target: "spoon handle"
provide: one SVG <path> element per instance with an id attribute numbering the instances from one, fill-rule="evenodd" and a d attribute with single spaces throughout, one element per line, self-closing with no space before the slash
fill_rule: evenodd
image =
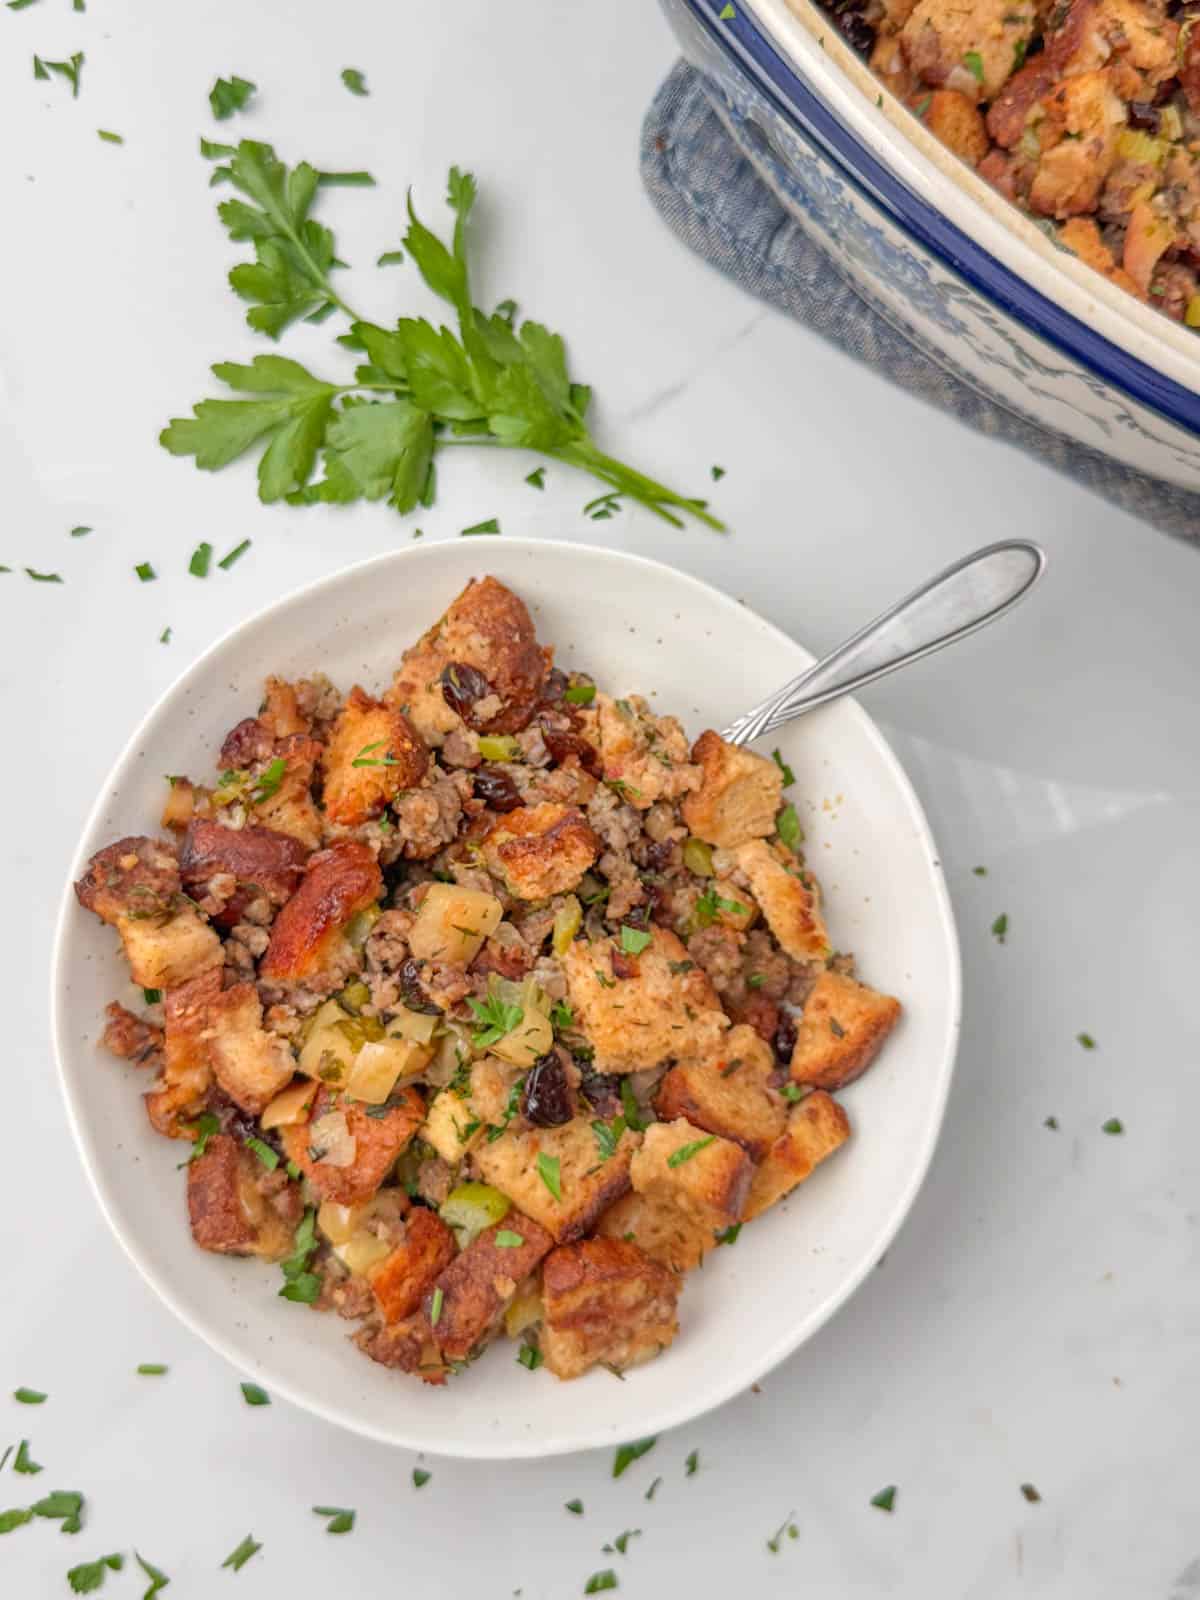
<path id="1" fill-rule="evenodd" d="M 1007 541 L 985 546 L 951 565 L 876 618 L 825 657 L 738 719 L 723 735 L 728 742 L 744 745 L 824 703 L 859 689 L 885 675 L 961 639 L 1004 614 L 1026 594 L 1043 572 L 1047 559 L 1039 546 L 1029 541 Z"/>

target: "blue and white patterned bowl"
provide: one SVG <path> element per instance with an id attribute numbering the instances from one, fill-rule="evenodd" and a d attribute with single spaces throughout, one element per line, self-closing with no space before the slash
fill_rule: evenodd
<path id="1" fill-rule="evenodd" d="M 743 151 L 783 203 L 871 305 L 929 355 L 978 390 L 1033 422 L 1170 483 L 1200 490 L 1200 344 L 1196 335 L 1141 304 L 1065 251 L 947 150 L 874 77 L 843 43 L 828 18 L 804 0 L 661 0 L 688 60 L 702 73 L 715 107 Z"/>

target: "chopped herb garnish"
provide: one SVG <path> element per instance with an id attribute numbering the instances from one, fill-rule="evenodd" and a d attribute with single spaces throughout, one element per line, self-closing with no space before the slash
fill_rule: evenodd
<path id="1" fill-rule="evenodd" d="M 280 1158 L 276 1151 L 263 1140 L 253 1136 L 246 1139 L 246 1145 L 258 1158 L 261 1163 L 269 1170 L 274 1170 L 278 1167 Z"/>
<path id="2" fill-rule="evenodd" d="M 592 1121 L 591 1128 L 595 1138 L 601 1163 L 607 1161 L 614 1155 L 626 1126 L 625 1118 L 618 1116 L 610 1124 L 600 1120 Z"/>
<path id="3" fill-rule="evenodd" d="M 67 1572 L 67 1579 L 72 1592 L 79 1594 L 91 1593 L 101 1588 L 108 1570 L 121 1571 L 124 1565 L 124 1556 L 118 1552 L 101 1558 L 93 1562 L 80 1564 Z"/>
<path id="4" fill-rule="evenodd" d="M 783 787 L 787 788 L 793 785 L 795 781 L 795 775 L 789 764 L 784 760 L 779 749 L 774 749 L 773 754 L 773 759 L 782 775 Z"/>
<path id="5" fill-rule="evenodd" d="M 544 1152 L 539 1152 L 537 1160 L 537 1170 L 542 1181 L 551 1194 L 557 1201 L 561 1202 L 560 1161 L 558 1157 L 548 1155 Z"/>
<path id="6" fill-rule="evenodd" d="M 761 973 L 755 973 L 749 975 L 746 980 L 748 988 L 755 989 L 761 988 L 766 983 L 766 975 Z"/>
<path id="7" fill-rule="evenodd" d="M 315 1235 L 316 1209 L 309 1207 L 297 1228 L 293 1240 L 294 1254 L 281 1263 L 281 1269 L 286 1280 L 279 1292 L 280 1297 L 296 1302 L 313 1304 L 320 1295 L 322 1280 L 318 1275 L 307 1270 L 310 1259 L 317 1246 Z"/>
<path id="8" fill-rule="evenodd" d="M 161 990 L 155 989 L 143 988 L 143 996 L 145 1004 L 149 1006 L 159 1003 L 162 998 L 162 994 Z"/>
<path id="9" fill-rule="evenodd" d="M 810 1088 L 790 1082 L 782 1086 L 780 1092 L 783 1098 L 790 1103 L 795 1103 L 806 1097 L 807 1094 L 811 1092 Z"/>
<path id="10" fill-rule="evenodd" d="M 192 1125 L 193 1133 L 193 1145 L 191 1153 L 185 1162 L 178 1164 L 182 1166 L 187 1165 L 196 1160 L 205 1153 L 209 1140 L 220 1131 L 220 1122 L 213 1113 L 205 1112 L 200 1114 Z"/>
<path id="11" fill-rule="evenodd" d="M 661 1476 L 655 1478 L 650 1485 L 644 1495 L 644 1499 L 648 1501 L 652 1500 L 658 1488 L 663 1480 Z"/>
<path id="12" fill-rule="evenodd" d="M 972 49 L 964 54 L 963 63 L 981 86 L 984 81 L 984 68 L 981 53 Z"/>
<path id="13" fill-rule="evenodd" d="M 483 1002 L 471 997 L 467 998 L 476 1018 L 484 1027 L 474 1035 L 473 1041 L 477 1049 L 487 1049 L 520 1025 L 524 1017 L 522 1005 L 505 1003 L 497 991 L 492 990 Z"/>
<path id="14" fill-rule="evenodd" d="M 585 504 L 582 511 L 592 520 L 609 520 L 613 516 L 619 513 L 621 496 L 620 491 L 611 491 L 597 497 Z"/>
<path id="15" fill-rule="evenodd" d="M 894 1484 L 886 1487 L 873 1496 L 870 1501 L 871 1506 L 889 1512 L 893 1511 L 897 1492 L 897 1488 Z"/>
<path id="16" fill-rule="evenodd" d="M 229 80 L 218 78 L 210 92 L 209 99 L 213 115 L 216 120 L 227 120 L 236 112 L 242 110 L 256 91 L 256 84 L 235 75 Z"/>
<path id="17" fill-rule="evenodd" d="M 412 1480 L 415 1488 L 421 1488 L 430 1480 L 431 1474 L 428 1470 L 420 1468 L 414 1468 L 412 1474 Z"/>
<path id="18" fill-rule="evenodd" d="M 64 581 L 60 574 L 53 572 L 41 572 L 26 566 L 24 569 L 28 577 L 34 581 L 40 582 L 62 584 Z"/>
<path id="19" fill-rule="evenodd" d="M 75 1491 L 54 1491 L 49 1495 L 35 1503 L 30 1509 L 35 1516 L 61 1521 L 60 1532 L 70 1534 L 78 1533 L 82 1527 L 83 1495 Z"/>
<path id="20" fill-rule="evenodd" d="M 70 530 L 70 537 L 75 538 L 83 537 L 88 535 L 93 531 L 92 527 L 85 525 L 77 525 Z"/>
<path id="21" fill-rule="evenodd" d="M 168 1365 L 159 1363 L 142 1363 L 137 1366 L 136 1371 L 138 1375 L 151 1376 L 161 1376 L 168 1373 Z"/>
<path id="22" fill-rule="evenodd" d="M 524 1344 L 517 1357 L 517 1363 L 531 1371 L 536 1370 L 543 1364 L 543 1355 L 536 1345 Z"/>
<path id="23" fill-rule="evenodd" d="M 110 130 L 98 129 L 97 132 L 98 136 L 102 141 L 118 145 L 124 145 L 124 137 Z"/>
<path id="24" fill-rule="evenodd" d="M 206 541 L 200 543 L 191 556 L 188 569 L 190 574 L 199 578 L 207 578 L 212 554 L 212 544 Z"/>
<path id="25" fill-rule="evenodd" d="M 316 1514 L 330 1519 L 326 1528 L 326 1533 L 337 1535 L 351 1532 L 355 1524 L 356 1513 L 353 1509 L 322 1506 L 315 1506 L 311 1509 Z"/>
<path id="26" fill-rule="evenodd" d="M 134 569 L 140 581 L 147 582 L 156 580 L 157 575 L 151 563 L 147 562 L 137 563 Z"/>
<path id="27" fill-rule="evenodd" d="M 527 475 L 524 480 L 528 484 L 538 490 L 544 490 L 545 484 L 545 466 L 539 466 Z"/>
<path id="28" fill-rule="evenodd" d="M 275 795 L 279 789 L 287 768 L 286 758 L 276 757 L 267 767 L 252 786 L 250 797 L 254 804 L 259 804 Z"/>
<path id="29" fill-rule="evenodd" d="M 644 1131 L 648 1124 L 648 1119 L 643 1115 L 628 1075 L 621 1077 L 620 1091 L 624 1121 L 629 1128 L 636 1132 Z"/>
<path id="30" fill-rule="evenodd" d="M 34 1461 L 29 1454 L 29 1440 L 22 1439 L 19 1444 L 13 1466 L 15 1472 L 25 1475 L 36 1475 L 43 1470 L 42 1466 Z"/>
<path id="31" fill-rule="evenodd" d="M 667 1167 L 674 1168 L 688 1161 L 705 1148 L 715 1142 L 715 1135 L 711 1135 L 706 1138 L 686 1143 L 677 1149 L 667 1158 Z"/>
<path id="32" fill-rule="evenodd" d="M 594 700 L 597 692 L 595 684 L 577 684 L 569 687 L 564 694 L 564 698 L 568 703 L 580 705 L 590 705 Z"/>
<path id="33" fill-rule="evenodd" d="M 32 1510 L 25 1508 L 16 1508 L 0 1513 L 0 1535 L 6 1534 L 11 1531 L 30 1522 L 34 1516 Z"/>
<path id="34" fill-rule="evenodd" d="M 932 98 L 932 94 L 927 94 L 913 107 L 916 116 L 923 119 L 928 111 Z"/>
<path id="35" fill-rule="evenodd" d="M 1115 1117 L 1109 1119 L 1102 1124 L 1102 1131 L 1109 1135 L 1119 1135 L 1124 1133 L 1124 1127 L 1122 1121 Z"/>
<path id="36" fill-rule="evenodd" d="M 622 924 L 620 931 L 620 948 L 625 954 L 638 955 L 652 943 L 652 936 L 649 932 Z"/>
<path id="37" fill-rule="evenodd" d="M 803 840 L 804 836 L 794 805 L 789 804 L 780 811 L 776 825 L 778 837 L 783 844 L 792 849 Z"/>
<path id="38" fill-rule="evenodd" d="M 565 1503 L 565 1509 L 576 1515 L 582 1515 L 584 1511 L 584 1507 L 583 1502 L 579 1499 L 574 1499 Z"/>
<path id="39" fill-rule="evenodd" d="M 402 264 L 406 258 L 402 250 L 396 249 L 384 252 L 377 258 L 376 265 L 380 267 L 398 264 Z M 418 530 L 414 537 L 420 536 L 420 530 Z"/>
<path id="40" fill-rule="evenodd" d="M 152 1564 L 147 1561 L 135 1550 L 134 1557 L 145 1574 L 150 1580 L 150 1586 L 143 1595 L 142 1600 L 153 1600 L 160 1590 L 166 1587 L 170 1581 L 166 1574 Z"/>
<path id="41" fill-rule="evenodd" d="M 774 1554 L 779 1553 L 784 1536 L 794 1539 L 798 1537 L 798 1529 L 793 1521 L 794 1512 L 790 1512 L 773 1535 L 766 1542 L 768 1550 Z"/>
<path id="42" fill-rule="evenodd" d="M 254 1407 L 271 1405 L 270 1396 L 262 1387 L 250 1382 L 242 1382 L 240 1388 L 246 1404 Z"/>
<path id="43" fill-rule="evenodd" d="M 436 1327 L 440 1320 L 444 1302 L 444 1292 L 441 1286 L 436 1286 L 432 1295 L 429 1317 L 430 1325 Z"/>
<path id="44" fill-rule="evenodd" d="M 494 517 L 463 529 L 460 536 L 464 537 L 482 535 L 499 535 L 501 531 L 498 519 Z"/>
<path id="45" fill-rule="evenodd" d="M 347 67 L 341 70 L 341 81 L 350 92 L 358 96 L 365 96 L 369 93 L 364 75 L 360 69 Z"/>
<path id="46" fill-rule="evenodd" d="M 524 1244 L 524 1237 L 520 1234 L 503 1228 L 494 1235 L 494 1244 L 499 1248 L 518 1248 Z"/>
<path id="47" fill-rule="evenodd" d="M 1089 1034 L 1085 1032 L 1082 1032 L 1077 1035 L 1077 1042 L 1086 1050 L 1093 1050 L 1097 1048 L 1095 1039 Z"/>
<path id="48" fill-rule="evenodd" d="M 1020 1486 L 1020 1491 L 1025 1500 L 1030 1503 L 1040 1503 L 1042 1498 L 1039 1491 L 1032 1483 L 1022 1483 Z"/>
<path id="49" fill-rule="evenodd" d="M 736 1243 L 743 1224 L 739 1222 L 734 1224 L 715 1234 L 716 1245 L 727 1245 L 731 1246 Z"/>
<path id="50" fill-rule="evenodd" d="M 657 1435 L 621 1446 L 616 1451 L 612 1468 L 612 1478 L 620 1477 L 631 1464 L 650 1451 L 657 1442 Z"/>
<path id="51" fill-rule="evenodd" d="M 726 470 L 723 466 L 713 465 L 710 469 L 711 476 L 714 481 L 720 481 L 726 474 Z"/>
<path id="52" fill-rule="evenodd" d="M 172 631 L 171 626 L 166 626 L 159 637 L 160 644 L 166 644 L 170 642 Z"/>
<path id="53" fill-rule="evenodd" d="M 991 927 L 992 934 L 1000 944 L 1005 944 L 1008 928 L 1008 915 L 1004 913 L 997 917 Z"/>
<path id="54" fill-rule="evenodd" d="M 229 570 L 241 557 L 251 545 L 252 540 L 246 537 L 218 561 L 218 566 L 223 570 Z"/>
<path id="55" fill-rule="evenodd" d="M 590 1595 L 617 1589 L 619 1585 L 616 1573 L 611 1569 L 606 1569 L 592 1574 L 586 1582 L 584 1590 L 584 1595 Z"/>
<path id="56" fill-rule="evenodd" d="M 1056 1131 L 1059 1127 L 1059 1123 L 1056 1116 L 1050 1115 L 1045 1118 L 1043 1125 L 1048 1128 Z"/>
<path id="57" fill-rule="evenodd" d="M 748 915 L 748 908 L 739 902 L 720 896 L 714 886 L 709 886 L 698 898 L 695 905 L 697 919 L 701 926 L 709 926 L 721 912 L 736 916 Z"/>
<path id="58" fill-rule="evenodd" d="M 692 1476 L 697 1472 L 699 1465 L 699 1450 L 692 1450 L 685 1459 L 685 1476 Z"/>
<path id="59" fill-rule="evenodd" d="M 985 866 L 977 865 L 972 870 L 974 875 L 980 877 L 986 877 L 988 874 L 988 870 Z"/>
<path id="60" fill-rule="evenodd" d="M 334 172 L 326 171 L 317 171 L 317 182 L 320 187 L 376 187 L 376 179 L 366 170 Z M 324 320 L 325 312 L 317 314 L 315 319 L 311 317 L 307 320 Z"/>
<path id="61" fill-rule="evenodd" d="M 372 752 L 379 750 L 386 744 L 387 740 L 379 740 L 364 746 L 351 763 L 351 767 L 386 767 L 403 765 L 401 761 L 389 752 L 381 757 L 372 756 Z"/>
<path id="62" fill-rule="evenodd" d="M 642 1529 L 628 1529 L 619 1534 L 613 1541 L 612 1548 L 622 1555 L 627 1555 L 629 1541 L 632 1537 L 641 1536 Z M 606 1552 L 609 1547 L 605 1547 Z"/>
<path id="63" fill-rule="evenodd" d="M 20 1387 L 13 1392 L 13 1398 L 20 1403 L 30 1405 L 42 1404 L 48 1398 L 47 1394 L 24 1387 Z"/>
<path id="64" fill-rule="evenodd" d="M 222 1563 L 222 1568 L 231 1568 L 237 1573 L 262 1547 L 261 1542 L 255 1541 L 251 1535 L 247 1535 Z"/>
<path id="65" fill-rule="evenodd" d="M 572 1028 L 574 1024 L 573 1010 L 568 1002 L 559 1000 L 554 1003 L 549 1014 L 552 1025 L 555 1029 L 564 1030 Z"/>
<path id="66" fill-rule="evenodd" d="M 72 98 L 78 98 L 81 72 L 85 58 L 83 52 L 74 52 L 67 61 L 52 61 L 34 56 L 34 79 L 48 80 L 51 73 L 64 78 L 71 86 Z"/>

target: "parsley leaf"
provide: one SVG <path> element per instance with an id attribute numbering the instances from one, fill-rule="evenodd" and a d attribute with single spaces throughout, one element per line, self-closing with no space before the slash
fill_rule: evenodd
<path id="1" fill-rule="evenodd" d="M 143 1600 L 153 1600 L 160 1590 L 166 1587 L 170 1581 L 166 1574 L 152 1564 L 147 1561 L 135 1550 L 134 1557 L 145 1574 L 150 1580 L 150 1585 L 143 1595 Z"/>
<path id="2" fill-rule="evenodd" d="M 212 554 L 212 544 L 204 540 L 198 545 L 190 560 L 188 569 L 190 574 L 199 578 L 207 578 Z"/>
<path id="3" fill-rule="evenodd" d="M 601 1120 L 594 1120 L 590 1125 L 596 1141 L 599 1157 L 603 1163 L 614 1155 L 626 1125 L 624 1117 L 617 1116 L 610 1125 Z"/>
<path id="4" fill-rule="evenodd" d="M 630 1129 L 636 1132 L 644 1131 L 648 1124 L 648 1119 L 643 1114 L 628 1076 L 624 1075 L 621 1079 L 620 1091 L 624 1121 Z"/>
<path id="5" fill-rule="evenodd" d="M 991 927 L 991 932 L 999 944 L 1005 944 L 1008 928 L 1008 916 L 1006 912 L 995 919 Z"/>
<path id="6" fill-rule="evenodd" d="M 262 1547 L 261 1542 L 256 1542 L 251 1535 L 247 1535 L 222 1563 L 222 1568 L 231 1568 L 237 1573 Z"/>
<path id="7" fill-rule="evenodd" d="M 83 1495 L 75 1491 L 54 1491 L 30 1508 L 33 1515 L 61 1522 L 60 1532 L 71 1534 L 79 1532 L 82 1526 Z"/>
<path id="8" fill-rule="evenodd" d="M 29 1454 L 29 1442 L 23 1438 L 19 1444 L 13 1466 L 15 1472 L 25 1475 L 38 1475 L 43 1469 L 41 1465 L 32 1460 Z"/>
<path id="9" fill-rule="evenodd" d="M 667 1167 L 674 1168 L 688 1161 L 705 1148 L 715 1142 L 715 1135 L 710 1135 L 705 1138 L 687 1143 L 675 1149 L 667 1159 Z"/>
<path id="10" fill-rule="evenodd" d="M 589 1595 L 617 1589 L 619 1585 L 616 1573 L 611 1569 L 606 1569 L 592 1574 L 587 1581 L 583 1593 Z"/>
<path id="11" fill-rule="evenodd" d="M 597 690 L 595 684 L 577 684 L 568 687 L 564 694 L 564 700 L 571 704 L 584 705 L 590 705 L 594 701 Z"/>
<path id="12" fill-rule="evenodd" d="M 620 949 L 626 954 L 637 955 L 646 949 L 652 942 L 652 936 L 649 932 L 622 924 L 620 931 Z"/>
<path id="13" fill-rule="evenodd" d="M 0 1536 L 30 1522 L 33 1517 L 33 1511 L 27 1508 L 15 1508 L 0 1513 Z"/>
<path id="14" fill-rule="evenodd" d="M 731 1225 L 725 1229 L 715 1234 L 716 1245 L 727 1245 L 731 1246 L 736 1243 L 743 1224 L 739 1222 Z"/>
<path id="15" fill-rule="evenodd" d="M 641 1536 L 642 1529 L 627 1529 L 620 1534 L 613 1540 L 613 1546 L 617 1552 L 623 1555 L 627 1554 L 629 1540 L 633 1537 Z"/>
<path id="16" fill-rule="evenodd" d="M 209 1140 L 220 1131 L 220 1122 L 213 1113 L 205 1112 L 200 1114 L 192 1125 L 194 1131 L 193 1148 L 187 1160 L 179 1165 L 187 1165 L 196 1160 L 205 1153 Z"/>
<path id="17" fill-rule="evenodd" d="M 1109 1135 L 1120 1135 L 1124 1133 L 1124 1126 L 1121 1120 L 1115 1117 L 1109 1119 L 1102 1124 L 1102 1131 Z"/>
<path id="18" fill-rule="evenodd" d="M 781 810 L 777 818 L 776 827 L 778 837 L 784 845 L 793 850 L 803 840 L 804 836 L 794 805 L 790 804 Z"/>
<path id="19" fill-rule="evenodd" d="M 316 1515 L 329 1518 L 326 1529 L 327 1534 L 338 1535 L 352 1531 L 356 1521 L 356 1513 L 354 1509 L 317 1506 L 311 1508 Z"/>
<path id="20" fill-rule="evenodd" d="M 286 1282 L 279 1291 L 280 1297 L 296 1302 L 313 1304 L 320 1295 L 322 1280 L 318 1275 L 307 1270 L 311 1256 L 317 1247 L 315 1232 L 316 1210 L 310 1206 L 297 1228 L 293 1240 L 293 1254 L 280 1264 Z"/>
<path id="21" fill-rule="evenodd" d="M 893 1511 L 898 1487 L 891 1485 L 881 1490 L 871 1498 L 870 1504 L 874 1507 L 890 1513 Z"/>
<path id="22" fill-rule="evenodd" d="M 505 1229 L 501 1229 L 494 1236 L 494 1245 L 499 1248 L 518 1248 L 524 1244 L 524 1238 L 521 1234 Z"/>
<path id="23" fill-rule="evenodd" d="M 34 79 L 48 80 L 51 73 L 64 78 L 71 86 L 72 98 L 78 98 L 81 72 L 85 59 L 84 52 L 76 52 L 66 61 L 52 61 L 34 56 Z"/>
<path id="24" fill-rule="evenodd" d="M 357 96 L 366 96 L 369 92 L 367 88 L 364 74 L 359 69 L 347 67 L 342 70 L 340 75 L 342 83 L 349 91 Z"/>
<path id="25" fill-rule="evenodd" d="M 520 1025 L 524 1017 L 524 1010 L 519 1004 L 505 1002 L 496 990 L 492 990 L 483 1002 L 469 996 L 468 1002 L 476 1018 L 484 1026 L 472 1036 L 476 1048 L 485 1049 L 497 1042 Z"/>
<path id="26" fill-rule="evenodd" d="M 97 132 L 99 138 L 104 142 L 119 145 L 124 145 L 124 137 L 110 130 L 98 129 Z"/>
<path id="27" fill-rule="evenodd" d="M 611 1474 L 613 1478 L 620 1477 L 633 1462 L 639 1459 L 651 1450 L 657 1442 L 657 1435 L 620 1446 L 615 1453 Z"/>
<path id="28" fill-rule="evenodd" d="M 565 1503 L 565 1509 L 576 1515 L 582 1515 L 584 1511 L 584 1507 L 583 1502 L 577 1498 Z"/>
<path id="29" fill-rule="evenodd" d="M 124 1557 L 119 1552 L 100 1558 L 94 1562 L 81 1564 L 69 1570 L 67 1574 L 68 1583 L 73 1593 L 86 1594 L 100 1589 L 104 1582 L 108 1570 L 119 1571 L 124 1567 Z"/>
<path id="30" fill-rule="evenodd" d="M 693 1450 L 687 1455 L 685 1463 L 685 1476 L 692 1476 L 698 1471 L 699 1465 L 699 1450 Z"/>
<path id="31" fill-rule="evenodd" d="M 20 1387 L 13 1392 L 13 1398 L 20 1403 L 30 1405 L 43 1404 L 49 1396 L 45 1393 L 24 1387 Z"/>
<path id="32" fill-rule="evenodd" d="M 787 788 L 793 785 L 795 781 L 794 772 L 783 758 L 779 749 L 775 749 L 773 753 L 773 759 L 782 775 L 783 788 Z"/>
<path id="33" fill-rule="evenodd" d="M 235 75 L 230 79 L 217 78 L 209 95 L 209 100 L 213 115 L 216 120 L 227 120 L 236 112 L 243 109 L 256 91 L 256 84 Z"/>
<path id="34" fill-rule="evenodd" d="M 536 1370 L 543 1364 L 543 1358 L 540 1350 L 536 1345 L 524 1344 L 517 1357 L 517 1362 L 530 1371 Z"/>
<path id="35" fill-rule="evenodd" d="M 497 518 L 493 517 L 461 530 L 460 536 L 464 537 L 484 535 L 497 535 L 502 532 Z"/>
<path id="36" fill-rule="evenodd" d="M 424 1486 L 431 1479 L 431 1474 L 428 1470 L 420 1468 L 414 1468 L 412 1474 L 412 1479 L 414 1487 L 418 1489 Z"/>
<path id="37" fill-rule="evenodd" d="M 982 87 L 984 80 L 984 69 L 981 53 L 975 50 L 971 50 L 966 52 L 963 58 L 963 63 Z"/>
<path id="38" fill-rule="evenodd" d="M 698 923 L 703 927 L 711 925 L 719 913 L 723 912 L 735 916 L 747 915 L 748 909 L 743 903 L 720 896 L 711 884 L 698 898 L 695 904 L 695 912 Z"/>
<path id="39" fill-rule="evenodd" d="M 1077 1035 L 1077 1042 L 1086 1050 L 1090 1051 L 1097 1048 L 1095 1039 L 1089 1034 L 1085 1032 L 1082 1032 Z"/>
<path id="40" fill-rule="evenodd" d="M 256 1407 L 270 1405 L 270 1397 L 266 1391 L 258 1385 L 248 1382 L 242 1382 L 240 1386 L 242 1394 L 247 1405 Z"/>
<path id="41" fill-rule="evenodd" d="M 537 1162 L 537 1171 L 542 1181 L 556 1201 L 561 1201 L 560 1157 L 550 1156 L 543 1151 L 538 1153 Z"/>

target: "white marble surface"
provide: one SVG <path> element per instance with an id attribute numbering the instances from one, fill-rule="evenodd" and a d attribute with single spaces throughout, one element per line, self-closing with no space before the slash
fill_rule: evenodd
<path id="1" fill-rule="evenodd" d="M 0 1315 L 0 1393 L 25 1383 L 52 1396 L 36 1411 L 0 1398 L 0 1446 L 28 1435 L 41 1477 L 3 1476 L 5 1507 L 57 1486 L 87 1493 L 88 1527 L 72 1540 L 42 1521 L 0 1542 L 0 1593 L 22 1599 L 66 1593 L 67 1566 L 133 1544 L 172 1575 L 174 1596 L 380 1594 L 571 1597 L 593 1571 L 614 1564 L 627 1596 L 776 1594 L 1187 1600 L 1200 1592 L 1196 1481 L 1200 1048 L 1194 1001 L 1200 786 L 1195 730 L 1197 556 L 899 394 L 685 256 L 643 200 L 635 165 L 638 119 L 674 52 L 652 5 L 279 0 L 159 6 L 92 0 L 82 16 L 60 2 L 0 15 L 0 207 L 6 242 L 0 345 L 0 479 L 4 486 L 0 654 L 7 726 L 4 963 L 9 1020 L 0 1242 L 10 1267 Z M 600 1455 L 501 1468 L 431 1460 L 432 1481 L 415 1493 L 410 1458 L 341 1434 L 283 1406 L 245 1408 L 233 1373 L 179 1328 L 130 1269 L 99 1217 L 69 1138 L 48 1047 L 46 988 L 52 918 L 76 830 L 129 725 L 213 636 L 302 581 L 411 537 L 383 508 L 300 512 L 257 507 L 248 470 L 202 477 L 157 449 L 156 430 L 206 389 L 206 364 L 254 350 L 221 274 L 235 256 L 216 225 L 197 144 L 213 76 L 233 71 L 261 85 L 257 111 L 234 127 L 329 167 L 371 167 L 382 187 L 329 197 L 343 256 L 364 263 L 398 240 L 405 183 L 433 210 L 449 162 L 473 166 L 483 183 L 484 297 L 508 295 L 568 335 L 575 368 L 596 386 L 604 442 L 700 493 L 713 461 L 729 470 L 713 494 L 733 533 L 674 532 L 633 512 L 597 525 L 579 515 L 588 485 L 554 472 L 540 497 L 521 483 L 529 463 L 464 455 L 443 472 L 440 504 L 420 520 L 431 540 L 495 513 L 508 530 L 611 542 L 669 560 L 732 591 L 818 649 L 968 546 L 1021 530 L 1045 540 L 1053 565 L 1037 601 L 997 629 L 871 693 L 938 831 L 960 919 L 968 982 L 965 1039 L 942 1146 L 910 1220 L 881 1270 L 820 1336 L 754 1393 L 668 1438 L 617 1483 Z M 355 291 L 380 318 L 414 304 L 411 269 L 356 274 Z M 245 535 L 255 543 L 235 572 L 196 582 L 185 563 L 201 537 L 223 549 Z M 81 97 L 31 79 L 30 54 L 59 57 L 86 50 Z M 309 1506 L 356 1506 L 354 1535 L 329 1540 Z M 218 1564 L 248 1530 L 265 1548 L 235 1579 Z M 368 71 L 371 98 L 353 99 L 337 80 L 344 64 Z M 800 1537 L 772 1556 L 764 1540 L 793 1509 Z M 628 1527 L 644 1529 L 624 1559 L 599 1547 Z M 892 1517 L 867 1502 L 887 1482 L 900 1486 Z M 62 587 L 26 581 L 23 564 L 62 572 Z M 139 1361 L 169 1362 L 166 1379 L 135 1378 Z M 105 1593 L 141 1593 L 130 1573 L 111 1576 Z M 1003 948 L 987 931 L 1002 910 L 1011 923 Z M 162 576 L 143 586 L 131 567 L 147 558 Z M 294 341 L 317 353 L 330 328 Z"/>

